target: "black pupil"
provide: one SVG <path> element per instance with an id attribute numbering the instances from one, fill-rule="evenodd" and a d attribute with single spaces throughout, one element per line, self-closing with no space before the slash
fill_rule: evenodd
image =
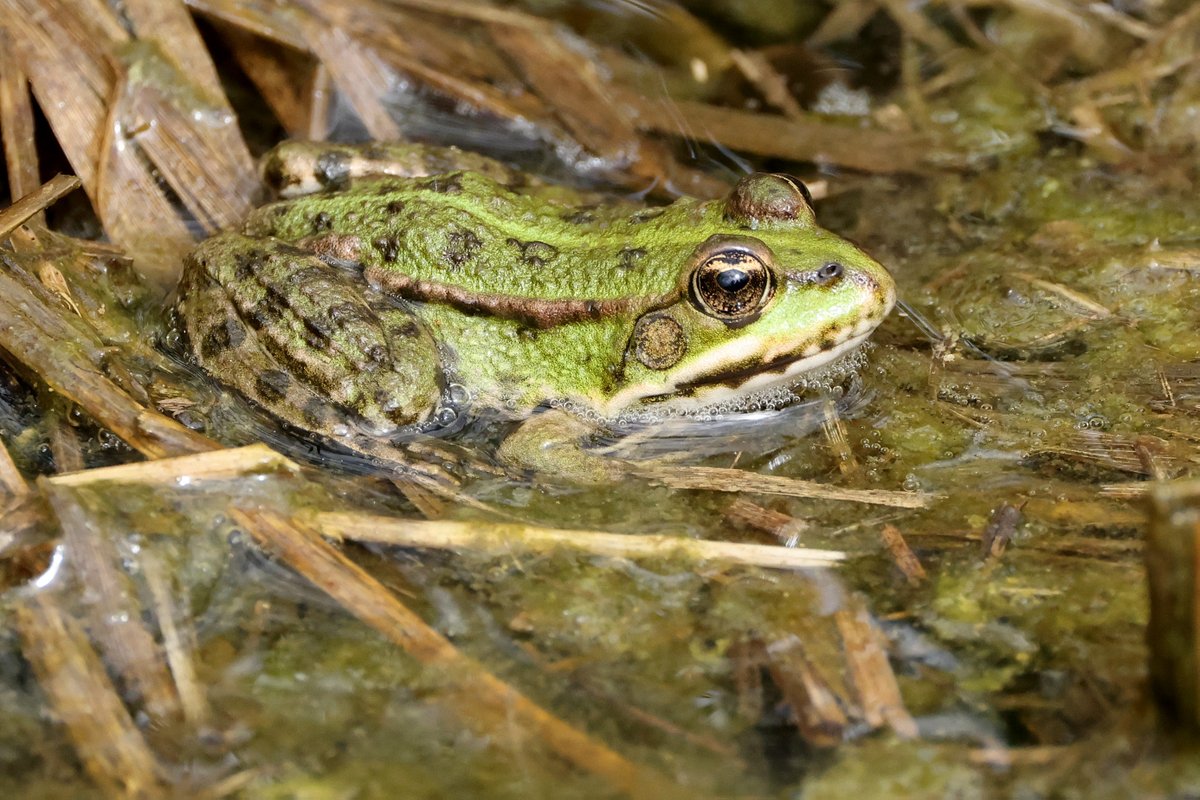
<path id="1" fill-rule="evenodd" d="M 746 272 L 738 269 L 727 269 L 720 272 L 716 277 L 716 281 L 722 290 L 731 293 L 736 293 L 748 284 L 750 277 Z"/>
<path id="2" fill-rule="evenodd" d="M 831 279 L 840 275 L 843 268 L 841 264 L 836 262 L 825 265 L 819 272 L 819 276 L 823 279 Z"/>

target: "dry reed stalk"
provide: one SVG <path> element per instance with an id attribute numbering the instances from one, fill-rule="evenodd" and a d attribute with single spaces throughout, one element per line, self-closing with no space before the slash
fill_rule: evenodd
<path id="1" fill-rule="evenodd" d="M 900 529 L 890 524 L 885 524 L 881 530 L 881 537 L 887 550 L 893 561 L 903 574 L 910 585 L 918 585 L 926 580 L 926 573 L 919 560 L 908 545 Z"/>
<path id="2" fill-rule="evenodd" d="M 13 57 L 13 45 L 10 32 L 0 28 L 0 142 L 3 146 L 11 197 L 18 198 L 35 191 L 40 184 L 35 137 L 34 116 L 27 78 Z M 39 224 L 44 224 L 44 215 L 39 212 L 33 221 Z"/>
<path id="3" fill-rule="evenodd" d="M 105 349 L 83 326 L 66 320 L 61 312 L 7 271 L 0 271 L 0 347 L 36 374 L 51 389 L 74 402 L 92 417 L 140 452 L 151 458 L 217 449 L 217 443 L 139 404 L 102 372 L 94 361 Z"/>
<path id="4" fill-rule="evenodd" d="M 511 523 L 458 522 L 443 520 L 405 520 L 357 513 L 323 512 L 316 515 L 314 521 L 324 535 L 336 538 L 400 546 L 504 553 L 514 551 L 542 553 L 561 549 L 618 558 L 663 558 L 682 557 L 692 561 L 712 561 L 780 569 L 799 569 L 834 566 L 846 557 L 845 552 L 698 540 L 682 537 L 644 534 L 630 535 L 575 529 L 557 529 Z"/>
<path id="5" fill-rule="evenodd" d="M 1165 719 L 1188 738 L 1200 741 L 1200 480 L 1157 483 L 1149 493 L 1150 523 L 1146 541 L 1146 569 L 1149 586 L 1150 616 L 1147 632 L 1152 689 Z"/>
<path id="6" fill-rule="evenodd" d="M 918 734 L 916 723 L 906 709 L 894 674 L 885 651 L 880 642 L 882 635 L 875 626 L 864 606 L 859 602 L 851 600 L 851 607 L 840 609 L 833 614 L 842 639 L 851 681 L 865 720 L 874 728 L 887 724 L 901 738 L 915 738 Z"/>
<path id="7" fill-rule="evenodd" d="M 831 748 L 840 744 L 851 721 L 842 707 L 849 704 L 835 692 L 824 675 L 808 657 L 799 637 L 789 636 L 765 645 L 765 658 L 768 671 L 791 708 L 793 720 L 800 734 L 809 745 L 820 748 Z"/>
<path id="8" fill-rule="evenodd" d="M 22 639 L 24 656 L 31 664 L 54 715 L 65 728 L 85 771 L 105 796 L 114 800 L 148 800 L 167 796 L 156 760 L 113 686 L 81 626 L 63 611 L 51 596 L 43 593 L 31 596 L 15 607 L 17 627 Z"/>
<path id="9" fill-rule="evenodd" d="M 29 486 L 15 464 L 6 446 L 0 440 L 0 491 L 10 496 L 19 496 L 28 494 L 30 490 Z"/>
<path id="10" fill-rule="evenodd" d="M 629 463 L 628 471 L 672 488 L 728 492 L 743 492 L 861 503 L 902 508 L 925 508 L 936 497 L 923 493 L 886 490 L 861 490 L 844 488 L 776 475 L 763 475 L 732 468 L 692 466 L 668 468 Z"/>
<path id="11" fill-rule="evenodd" d="M 464 722 L 482 732 L 506 740 L 516 733 L 533 736 L 543 747 L 581 770 L 605 779 L 616 789 L 640 798 L 681 797 L 685 795 L 665 778 L 646 767 L 632 763 L 603 744 L 546 711 L 462 653 L 418 617 L 380 583 L 323 540 L 315 530 L 302 523 L 265 510 L 232 509 L 231 516 L 256 541 L 340 603 L 349 612 L 393 642 L 426 667 L 435 668 L 444 681 L 442 700 L 456 710 Z"/>
<path id="12" fill-rule="evenodd" d="M 121 560 L 114 543 L 107 533 L 96 526 L 68 489 L 57 487 L 42 477 L 39 484 L 63 533 L 63 542 L 78 580 L 87 585 L 85 598 L 92 637 L 98 642 L 106 663 L 119 675 L 135 703 L 141 706 L 157 725 L 170 724 L 180 719 L 182 709 L 161 650 L 142 620 L 142 608 L 129 576 L 118 566 Z"/>
<path id="13" fill-rule="evenodd" d="M 119 483 L 138 484 L 178 485 L 180 480 L 224 480 L 265 472 L 272 472 L 295 475 L 301 470 L 296 463 L 274 451 L 264 444 L 259 443 L 238 448 L 221 449 L 189 455 L 158 459 L 154 461 L 124 464 L 56 475 L 48 479 L 55 486 L 75 487 L 106 481 Z"/>

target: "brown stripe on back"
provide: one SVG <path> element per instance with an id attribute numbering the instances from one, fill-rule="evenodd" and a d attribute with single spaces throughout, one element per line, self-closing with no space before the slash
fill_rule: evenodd
<path id="1" fill-rule="evenodd" d="M 471 291 L 460 286 L 421 279 L 368 265 L 364 271 L 366 278 L 379 289 L 411 300 L 447 304 L 468 313 L 483 314 L 518 321 L 537 328 L 548 328 L 571 323 L 603 318 L 611 315 L 624 313 L 636 315 L 670 302 L 678 297 L 677 291 L 657 295 L 594 299 L 563 298 L 559 299 L 543 299 L 513 296 L 507 294 Z"/>

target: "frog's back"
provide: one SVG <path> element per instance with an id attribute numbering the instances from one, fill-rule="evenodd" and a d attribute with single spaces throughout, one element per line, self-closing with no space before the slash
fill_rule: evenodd
<path id="1" fill-rule="evenodd" d="M 523 296 L 545 300 L 564 299 L 595 300 L 659 295 L 672 292 L 697 245 L 694 230 L 706 211 L 706 204 L 684 199 L 666 207 L 649 208 L 619 201 L 601 202 L 560 187 L 541 186 L 515 189 L 477 172 L 456 172 L 420 178 L 384 178 L 361 182 L 346 191 L 272 204 L 256 212 L 246 224 L 246 234 L 300 242 L 320 253 L 361 264 L 372 278 L 384 283 L 397 279 L 449 287 L 466 294 Z"/>

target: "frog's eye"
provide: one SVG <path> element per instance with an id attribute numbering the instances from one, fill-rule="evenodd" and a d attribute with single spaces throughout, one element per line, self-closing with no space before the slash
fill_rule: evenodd
<path id="1" fill-rule="evenodd" d="M 750 322 L 770 300 L 774 291 L 774 275 L 761 259 L 752 253 L 739 249 L 731 249 L 714 253 L 704 260 L 693 272 L 691 282 L 691 296 L 694 303 L 704 313 L 728 323 Z"/>

